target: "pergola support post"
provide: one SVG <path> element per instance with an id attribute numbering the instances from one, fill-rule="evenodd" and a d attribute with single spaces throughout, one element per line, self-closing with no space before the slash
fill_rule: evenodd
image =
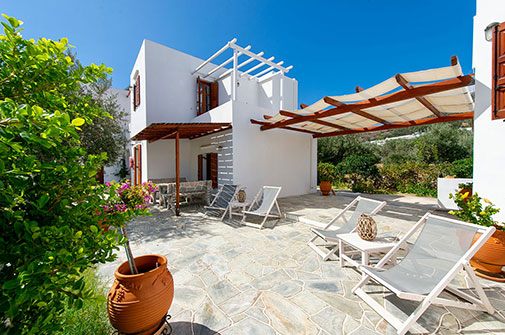
<path id="1" fill-rule="evenodd" d="M 176 216 L 180 216 L 180 172 L 179 168 L 180 164 L 179 143 L 179 130 L 178 128 L 176 132 L 175 143 L 176 163 L 176 208 L 175 213 L 176 211 Z"/>

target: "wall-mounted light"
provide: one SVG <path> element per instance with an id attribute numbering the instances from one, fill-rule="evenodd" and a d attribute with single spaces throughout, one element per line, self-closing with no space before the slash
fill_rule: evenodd
<path id="1" fill-rule="evenodd" d="M 217 151 L 219 152 L 223 150 L 223 147 L 221 146 L 217 146 L 216 148 L 216 152 Z"/>
<path id="2" fill-rule="evenodd" d="M 485 40 L 489 42 L 490 41 L 492 41 L 493 35 L 493 29 L 496 26 L 500 24 L 498 22 L 494 22 L 492 23 L 491 23 L 486 27 L 484 31 L 485 33 Z"/>

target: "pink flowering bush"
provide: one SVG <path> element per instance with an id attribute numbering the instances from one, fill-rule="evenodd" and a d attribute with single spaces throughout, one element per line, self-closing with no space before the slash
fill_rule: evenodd
<path id="1" fill-rule="evenodd" d="M 105 188 L 106 188 L 108 197 L 105 205 L 96 211 L 96 215 L 101 216 L 102 228 L 108 230 L 109 225 L 120 228 L 124 237 L 128 238 L 126 228 L 126 224 L 135 217 L 142 216 L 151 215 L 148 210 L 149 203 L 153 198 L 153 193 L 158 190 L 158 186 L 149 181 L 140 185 L 131 185 L 129 181 L 119 183 L 106 183 Z M 135 265 L 133 261 L 134 258 L 127 240 L 125 247 L 128 260 L 130 264 L 131 273 L 138 273 Z"/>

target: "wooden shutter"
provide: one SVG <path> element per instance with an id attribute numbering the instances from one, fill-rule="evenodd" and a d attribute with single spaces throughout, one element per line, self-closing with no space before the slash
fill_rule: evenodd
<path id="1" fill-rule="evenodd" d="M 218 82 L 216 81 L 217 82 L 212 82 L 210 85 L 210 109 L 212 109 L 218 106 Z"/>
<path id="2" fill-rule="evenodd" d="M 492 62 L 493 66 L 492 81 L 492 119 L 501 119 L 505 118 L 505 22 L 493 27 L 493 58 Z"/>
<path id="3" fill-rule="evenodd" d="M 201 155 L 198 155 L 198 181 L 203 180 L 203 155 L 199 154 Z"/>
<path id="4" fill-rule="evenodd" d="M 202 103 L 203 99 L 202 95 L 203 95 L 202 81 L 198 76 L 197 81 L 197 116 L 203 113 Z"/>
<path id="5" fill-rule="evenodd" d="M 210 179 L 212 183 L 212 188 L 217 188 L 218 184 L 218 154 L 216 153 L 208 153 L 207 156 L 207 179 Z"/>
<path id="6" fill-rule="evenodd" d="M 139 185 L 142 183 L 141 172 L 141 145 L 138 145 L 134 147 L 134 179 L 133 184 L 135 185 Z"/>
<path id="7" fill-rule="evenodd" d="M 136 107 L 140 105 L 140 75 L 137 75 L 135 89 L 135 103 Z"/>

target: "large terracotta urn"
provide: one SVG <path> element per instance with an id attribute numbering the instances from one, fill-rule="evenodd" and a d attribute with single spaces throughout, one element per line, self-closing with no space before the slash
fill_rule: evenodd
<path id="1" fill-rule="evenodd" d="M 319 187 L 320 185 L 320 190 L 323 196 L 328 196 L 331 190 L 331 183 L 328 181 L 321 181 Z"/>
<path id="2" fill-rule="evenodd" d="M 487 279 L 501 282 L 505 282 L 505 274 L 502 269 L 505 265 L 505 231 L 497 230 L 494 233 L 479 250 L 470 261 L 471 264 L 474 268 L 477 275 Z M 476 234 L 474 238 L 474 243 L 480 236 L 480 234 Z"/>
<path id="3" fill-rule="evenodd" d="M 107 309 L 110 322 L 120 333 L 142 335 L 153 334 L 164 325 L 164 320 L 173 300 L 174 292 L 174 285 L 172 276 L 167 268 L 167 259 L 161 255 L 147 255 L 134 258 L 139 273 L 132 276 L 128 262 L 122 263 L 115 272 L 115 280 L 109 292 L 107 302 Z"/>

